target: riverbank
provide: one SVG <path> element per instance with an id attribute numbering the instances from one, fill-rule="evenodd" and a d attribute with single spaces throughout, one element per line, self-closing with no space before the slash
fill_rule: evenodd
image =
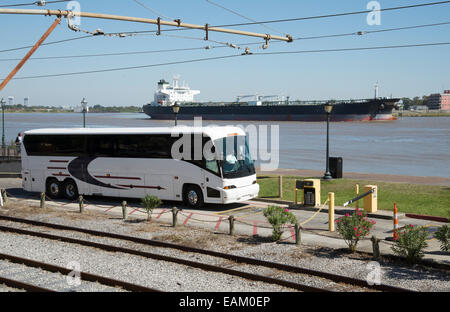
<path id="1" fill-rule="evenodd" d="M 450 111 L 440 112 L 425 112 L 409 111 L 405 111 L 401 113 L 399 112 L 395 112 L 394 111 L 393 116 L 398 118 L 405 117 L 450 117 Z"/>

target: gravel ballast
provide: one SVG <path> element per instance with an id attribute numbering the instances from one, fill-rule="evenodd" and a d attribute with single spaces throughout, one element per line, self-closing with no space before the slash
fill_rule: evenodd
<path id="1" fill-rule="evenodd" d="M 154 222 L 150 223 L 137 219 L 132 219 L 127 222 L 101 214 L 89 213 L 82 215 L 71 212 L 28 210 L 24 213 L 17 209 L 8 213 L 9 215 L 48 222 L 165 241 L 270 261 L 318 270 L 365 280 L 373 272 L 374 264 L 370 258 L 356 255 L 350 255 L 334 249 L 305 245 L 298 246 L 288 243 L 272 243 L 269 239 L 260 237 L 232 236 L 188 226 L 173 228 L 166 224 Z M 120 253 L 112 253 L 77 245 L 6 233 L 1 233 L 0 252 L 63 266 L 72 261 L 79 261 L 84 271 L 167 291 L 293 291 L 292 289 L 256 282 L 249 281 L 239 278 L 168 263 Z M 379 263 L 381 283 L 419 291 L 450 291 L 450 273 L 445 271 L 384 261 Z M 18 223 L 0 221 L 1 225 L 28 228 L 33 231 L 44 231 L 55 234 L 130 248 L 201 262 L 220 264 L 233 269 L 253 272 L 254 267 L 232 264 L 223 259 L 207 256 L 182 252 L 170 249 L 147 246 L 133 243 L 90 236 L 85 234 L 66 231 L 56 231 L 45 228 L 32 227 Z M 270 276 L 298 282 L 304 282 L 311 286 L 340 291 L 352 291 L 352 288 L 325 280 L 306 277 L 291 277 L 282 272 L 274 271 L 266 271 Z M 258 274 L 264 274 L 263 270 L 259 270 Z"/>

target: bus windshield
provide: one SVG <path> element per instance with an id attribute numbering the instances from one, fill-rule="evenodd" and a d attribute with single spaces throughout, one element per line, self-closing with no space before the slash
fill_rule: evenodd
<path id="1" fill-rule="evenodd" d="M 255 174 L 255 169 L 253 160 L 250 154 L 247 136 L 228 136 L 228 137 L 215 140 L 213 145 L 216 147 L 218 163 L 222 170 L 223 178 L 237 178 L 249 176 Z"/>

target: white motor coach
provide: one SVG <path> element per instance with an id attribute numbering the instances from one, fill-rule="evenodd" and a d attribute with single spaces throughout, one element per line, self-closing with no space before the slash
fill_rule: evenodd
<path id="1" fill-rule="evenodd" d="M 142 128 L 92 128 L 70 129 L 46 129 L 25 131 L 22 148 L 22 182 L 24 190 L 36 192 L 45 192 L 52 198 L 64 197 L 71 200 L 76 199 L 80 194 L 130 198 L 142 198 L 148 194 L 156 196 L 162 200 L 182 201 L 190 207 L 200 208 L 204 203 L 217 203 L 224 204 L 244 201 L 256 197 L 260 189 L 256 181 L 256 173 L 245 132 L 237 127 L 180 127 Z"/>

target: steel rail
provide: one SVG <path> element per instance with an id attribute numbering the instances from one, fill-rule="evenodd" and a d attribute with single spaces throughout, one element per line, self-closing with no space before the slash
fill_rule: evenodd
<path id="1" fill-rule="evenodd" d="M 23 289 L 29 292 L 56 292 L 56 291 L 26 283 L 6 278 L 0 276 L 0 284 L 3 284 L 12 288 L 21 289 Z"/>
<path id="2" fill-rule="evenodd" d="M 185 23 L 180 20 L 170 21 L 165 21 L 158 18 L 158 20 L 153 19 L 124 16 L 86 12 L 81 12 L 65 10 L 48 10 L 26 9 L 0 9 L 0 14 L 12 14 L 33 15 L 54 16 L 70 18 L 74 16 L 89 18 L 93 18 L 124 21 L 143 23 L 158 25 L 158 32 L 160 32 L 160 25 L 182 28 L 204 30 L 206 33 L 206 37 L 208 37 L 208 32 L 217 32 L 262 38 L 269 41 L 271 39 L 290 42 L 294 41 L 290 35 L 283 36 L 279 36 L 267 34 L 263 34 L 245 31 L 208 26 L 208 24 L 204 25 L 200 25 Z"/>
<path id="3" fill-rule="evenodd" d="M 294 273 L 303 274 L 324 278 L 339 283 L 344 283 L 375 290 L 391 292 L 410 292 L 411 290 L 383 284 L 379 285 L 368 285 L 367 281 L 340 275 L 289 265 L 251 258 L 196 248 L 142 238 L 113 233 L 104 232 L 82 228 L 75 227 L 32 220 L 5 216 L 0 216 L 0 220 L 22 223 L 38 226 L 46 227 L 61 230 L 74 231 L 91 235 L 128 241 L 151 246 L 181 250 L 180 251 L 197 253 L 225 259 L 238 263 L 243 263 L 271 268 Z"/>
<path id="4" fill-rule="evenodd" d="M 120 287 L 124 289 L 129 291 L 140 292 L 161 292 L 157 290 L 143 286 L 130 283 L 106 277 L 88 273 L 80 271 L 80 279 L 86 281 L 97 282 L 103 285 L 115 287 Z M 56 273 L 60 273 L 66 275 L 70 274 L 73 270 L 46 263 L 33 260 L 0 253 L 0 260 L 5 260 L 9 261 L 13 263 L 22 264 L 28 267 L 39 268 L 45 271 Z"/>
<path id="5" fill-rule="evenodd" d="M 37 237 L 85 246 L 92 247 L 111 252 L 120 252 L 157 260 L 175 263 L 192 267 L 208 271 L 217 272 L 244 278 L 250 280 L 264 282 L 294 289 L 301 291 L 314 292 L 328 292 L 330 291 L 306 285 L 256 274 L 249 273 L 213 265 L 187 260 L 172 257 L 163 255 L 157 254 L 121 247 L 77 239 L 67 237 L 32 231 L 9 227 L 0 226 L 0 231 L 8 232 L 12 233 Z"/>

